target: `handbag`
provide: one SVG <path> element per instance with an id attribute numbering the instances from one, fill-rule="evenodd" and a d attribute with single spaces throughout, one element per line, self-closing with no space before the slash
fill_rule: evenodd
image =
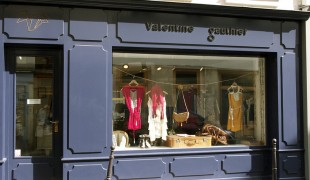
<path id="1" fill-rule="evenodd" d="M 186 112 L 177 113 L 176 110 L 177 101 L 176 99 L 176 103 L 174 108 L 174 111 L 172 117 L 176 122 L 181 123 L 181 127 L 183 122 L 187 122 L 187 120 L 189 117 L 189 113 L 186 103 L 184 96 L 183 91 L 181 87 L 179 87 L 178 90 L 177 99 L 179 95 L 179 90 L 181 90 L 182 95 L 184 102 L 184 104 L 186 108 Z"/>
<path id="2" fill-rule="evenodd" d="M 209 124 L 205 124 L 202 129 L 202 134 L 206 134 L 205 133 L 208 135 L 211 135 L 212 137 L 213 144 L 221 143 L 222 144 L 227 145 L 227 139 L 228 133 L 223 130 L 220 128 L 216 126 Z"/>

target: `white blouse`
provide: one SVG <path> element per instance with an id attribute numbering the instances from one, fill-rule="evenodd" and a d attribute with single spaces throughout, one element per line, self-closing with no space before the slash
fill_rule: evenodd
<path id="1" fill-rule="evenodd" d="M 148 116 L 149 130 L 150 141 L 155 141 L 156 138 L 161 138 L 164 140 L 166 140 L 167 134 L 167 129 L 168 129 L 167 125 L 166 106 L 166 101 L 164 96 L 163 98 L 163 102 L 164 100 L 163 107 L 164 105 L 163 109 L 159 104 L 156 109 L 156 117 L 153 117 L 152 100 L 149 96 L 148 104 L 148 108 L 149 112 Z M 162 110 L 165 112 L 163 112 L 164 116 L 162 120 L 161 118 L 161 113 Z"/>

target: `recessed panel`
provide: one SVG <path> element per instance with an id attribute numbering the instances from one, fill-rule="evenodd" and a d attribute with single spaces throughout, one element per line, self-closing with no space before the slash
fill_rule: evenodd
<path id="1" fill-rule="evenodd" d="M 101 164 L 89 164 L 85 165 L 74 165 L 72 169 L 68 173 L 68 180 L 87 180 L 85 179 L 94 180 L 102 180 L 106 178 L 106 171 Z"/>
<path id="2" fill-rule="evenodd" d="M 226 174 L 243 173 L 259 172 L 263 172 L 265 168 L 265 163 L 264 156 L 262 155 L 227 155 L 223 161 L 222 162 L 222 167 Z"/>
<path id="3" fill-rule="evenodd" d="M 218 160 L 217 160 L 213 157 L 209 156 L 211 157 L 193 157 L 175 158 L 174 160 L 170 165 L 170 170 L 173 175 L 177 177 L 180 176 L 188 176 L 207 175 L 214 175 L 218 169 L 219 165 Z"/>
<path id="4" fill-rule="evenodd" d="M 123 179 L 132 179 L 145 178 L 149 179 L 156 178 L 161 178 L 165 172 L 165 168 L 166 164 L 159 158 L 155 159 L 140 159 L 122 160 L 118 160 L 116 164 L 114 166 L 114 175 L 118 177 L 116 178 Z"/>
<path id="5" fill-rule="evenodd" d="M 106 145 L 106 139 L 107 135 L 105 130 L 107 121 L 106 116 L 106 103 L 107 65 L 106 67 L 107 59 L 107 55 L 102 46 L 76 46 L 70 50 L 69 65 L 69 117 L 68 125 L 69 129 L 69 148 L 74 153 L 101 153 Z"/>
<path id="6" fill-rule="evenodd" d="M 303 161 L 301 157 L 297 156 L 287 156 L 283 161 L 283 168 L 285 172 L 289 175 L 297 174 L 301 172 L 302 168 L 302 163 Z"/>
<path id="7" fill-rule="evenodd" d="M 70 13 L 70 22 L 69 27 L 70 35 L 72 35 L 75 41 L 76 40 L 84 40 L 99 41 L 103 40 L 104 37 L 106 37 L 108 32 L 107 27 L 107 16 L 103 10 L 89 9 L 73 9 Z"/>
<path id="8" fill-rule="evenodd" d="M 13 169 L 13 179 L 16 180 L 32 180 L 35 178 L 42 179 L 48 179 L 51 177 L 53 177 L 53 167 L 52 167 L 47 163 L 19 163 L 15 169 Z"/>
<path id="9" fill-rule="evenodd" d="M 284 46 L 286 48 L 291 48 L 291 49 L 296 47 L 297 40 L 298 40 L 297 36 L 298 28 L 298 23 L 294 22 L 283 22 L 282 25 L 282 29 L 281 42 Z"/>
<path id="10" fill-rule="evenodd" d="M 8 36 L 10 38 L 19 38 L 42 39 L 52 39 L 57 40 L 62 34 L 63 36 L 64 29 L 63 10 L 59 8 L 53 7 L 48 8 L 44 7 L 34 6 L 7 6 L 4 11 L 5 18 L 4 19 L 4 31 Z"/>
<path id="11" fill-rule="evenodd" d="M 298 133 L 297 120 L 298 122 L 297 111 L 298 107 L 297 106 L 297 92 L 296 85 L 297 87 L 296 66 L 296 58 L 294 53 L 286 53 L 282 59 L 281 63 L 282 71 L 282 86 L 283 108 L 283 120 L 282 124 L 283 128 L 282 130 L 283 140 L 286 144 L 288 146 L 297 145 L 297 144 L 299 140 Z"/>

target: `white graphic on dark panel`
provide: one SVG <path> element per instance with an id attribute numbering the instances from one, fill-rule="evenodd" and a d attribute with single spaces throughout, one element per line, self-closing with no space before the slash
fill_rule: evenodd
<path id="1" fill-rule="evenodd" d="M 27 30 L 30 32 L 37 30 L 42 24 L 47 23 L 48 23 L 48 20 L 46 19 L 40 19 L 24 18 L 19 18 L 16 23 L 19 23 L 26 22 L 27 26 Z"/>

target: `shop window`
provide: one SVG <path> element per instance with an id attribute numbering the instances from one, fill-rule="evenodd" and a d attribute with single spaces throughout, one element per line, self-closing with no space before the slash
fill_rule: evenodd
<path id="1" fill-rule="evenodd" d="M 265 98 L 265 59 L 261 57 L 193 55 L 157 54 L 114 52 L 113 57 L 113 130 L 113 143 L 117 149 L 145 149 L 168 148 L 192 148 L 219 146 L 246 145 L 251 146 L 266 146 Z"/>

